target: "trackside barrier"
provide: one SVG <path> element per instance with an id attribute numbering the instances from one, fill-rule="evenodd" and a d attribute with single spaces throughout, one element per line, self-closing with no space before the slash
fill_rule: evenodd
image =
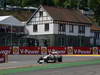
<path id="1" fill-rule="evenodd" d="M 63 55 L 67 54 L 66 47 L 47 47 L 48 51 L 48 53 L 52 52 L 53 51 L 57 51 L 59 53 L 57 54 Z"/>
<path id="2" fill-rule="evenodd" d="M 99 54 L 99 47 L 93 47 L 92 50 L 92 54 L 95 54 L 93 55 L 98 54 Z"/>
<path id="3" fill-rule="evenodd" d="M 73 51 L 74 51 L 73 47 L 67 47 L 66 51 L 67 49 L 67 52 L 68 55 L 73 55 Z"/>
<path id="4" fill-rule="evenodd" d="M 15 46 L 14 47 L 13 45 L 12 50 L 13 55 L 18 55 L 19 53 L 19 47 Z"/>
<path id="5" fill-rule="evenodd" d="M 15 46 L 13 47 L 3 46 L 5 47 L 0 47 L 0 56 L 1 54 L 8 55 L 38 55 L 43 54 L 41 55 L 46 54 L 47 54 L 53 51 L 57 51 L 58 53 L 58 54 L 62 55 L 66 55 L 81 54 L 94 54 L 94 55 L 98 54 L 96 55 L 100 54 L 100 47 L 35 47 L 33 46 L 29 47 L 27 46 L 23 47 L 19 47 Z"/>
<path id="6" fill-rule="evenodd" d="M 22 55 L 37 55 L 41 54 L 40 51 L 41 53 L 40 49 L 42 48 L 38 47 L 19 47 L 19 54 Z"/>
<path id="7" fill-rule="evenodd" d="M 40 54 L 44 55 L 48 54 L 48 50 L 47 47 L 41 47 L 41 50 Z"/>
<path id="8" fill-rule="evenodd" d="M 98 47 L 98 54 L 100 54 L 100 47 Z"/>
<path id="9" fill-rule="evenodd" d="M 5 63 L 5 55 L 4 54 L 0 54 L 0 63 Z"/>
<path id="10" fill-rule="evenodd" d="M 92 51 L 90 47 L 73 47 L 73 54 L 92 54 Z"/>
<path id="11" fill-rule="evenodd" d="M 6 54 L 4 55 L 13 54 L 12 47 L 6 46 L 2 47 L 0 47 L 0 54 Z"/>

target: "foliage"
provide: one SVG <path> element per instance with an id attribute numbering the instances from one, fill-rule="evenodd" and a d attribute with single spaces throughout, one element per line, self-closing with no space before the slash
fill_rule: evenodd
<path id="1" fill-rule="evenodd" d="M 90 3 L 90 7 L 95 13 L 95 18 L 99 25 L 100 25 L 100 0 L 91 0 Z"/>
<path id="2" fill-rule="evenodd" d="M 27 6 L 35 6 L 36 7 L 40 5 L 40 4 L 45 5 L 54 6 L 58 7 L 71 8 L 79 8 L 83 9 L 90 8 L 95 12 L 95 18 L 99 23 L 100 21 L 100 13 L 99 15 L 100 11 L 100 0 L 3 0 L 7 2 L 7 5 L 16 6 L 26 7 Z M 4 4 L 6 4 L 5 2 Z M 1 4 L 2 6 L 2 3 Z"/>

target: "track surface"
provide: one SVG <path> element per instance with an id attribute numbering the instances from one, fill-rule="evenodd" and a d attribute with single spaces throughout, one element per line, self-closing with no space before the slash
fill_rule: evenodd
<path id="1" fill-rule="evenodd" d="M 37 61 L 38 60 L 40 56 L 36 55 L 38 56 L 26 55 L 10 55 L 12 56 L 8 56 L 8 63 L 0 64 L 0 69 L 7 68 L 12 67 L 10 68 L 15 67 L 25 66 L 34 65 L 32 64 L 37 65 L 38 64 Z M 100 59 L 100 57 L 98 56 L 64 56 L 63 58 L 63 62 L 74 62 L 85 61 L 89 60 Z"/>
<path id="2" fill-rule="evenodd" d="M 69 67 L 57 69 L 52 69 L 37 71 L 33 71 L 33 70 L 26 72 L 21 71 L 20 73 L 11 74 L 11 73 L 7 75 L 100 75 L 100 65 L 88 65 L 90 66 L 87 65 L 85 66 L 75 67 L 71 67 L 67 68 Z M 0 64 L 0 67 L 8 67 L 11 66 L 9 67 L 19 66 L 23 66 L 35 64 L 38 65 L 36 62 L 40 56 L 25 55 L 16 55 L 12 56 L 9 56 L 9 62 L 5 64 Z M 90 56 L 92 57 L 88 56 L 64 56 L 63 58 L 63 62 L 75 62 L 84 61 L 91 60 L 100 59 L 99 55 L 98 57 L 96 56 Z"/>
<path id="3" fill-rule="evenodd" d="M 17 63 L 21 62 L 26 63 L 24 62 L 31 64 L 36 64 L 38 59 L 39 59 L 40 56 L 36 55 L 37 56 L 27 55 L 12 55 L 8 57 L 8 62 L 17 62 Z M 87 60 L 100 59 L 100 56 L 63 56 L 63 62 L 71 62 L 82 61 Z"/>
<path id="4" fill-rule="evenodd" d="M 86 64 L 86 66 L 72 67 L 67 68 L 66 66 L 66 68 L 52 69 L 47 70 L 35 71 L 22 72 L 14 74 L 7 74 L 10 75 L 100 75 L 100 65 L 89 65 L 87 66 Z"/>

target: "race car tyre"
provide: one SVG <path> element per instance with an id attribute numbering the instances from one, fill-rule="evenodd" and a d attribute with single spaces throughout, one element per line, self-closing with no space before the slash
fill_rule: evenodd
<path id="1" fill-rule="evenodd" d="M 44 62 L 48 63 L 48 59 L 44 59 Z"/>
<path id="2" fill-rule="evenodd" d="M 39 62 L 44 59 L 41 57 L 40 57 L 38 61 L 37 62 L 37 63 L 42 64 L 44 62 Z"/>
<path id="3" fill-rule="evenodd" d="M 58 58 L 58 62 L 62 62 L 62 58 L 61 56 Z"/>

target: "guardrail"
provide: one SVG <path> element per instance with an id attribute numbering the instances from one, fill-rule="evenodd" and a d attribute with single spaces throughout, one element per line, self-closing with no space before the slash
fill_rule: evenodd
<path id="1" fill-rule="evenodd" d="M 27 47 L 29 46 L 25 47 L 27 46 L 23 47 L 15 47 L 17 46 L 12 47 L 8 46 L 3 46 L 5 47 L 0 47 L 0 63 L 3 63 L 8 62 L 8 55 L 41 55 L 48 54 L 54 51 L 55 51 L 60 55 L 100 55 L 100 47 L 33 47 L 35 46 Z"/>
<path id="2" fill-rule="evenodd" d="M 3 54 L 0 54 L 0 63 L 5 63 L 6 62 L 6 58 L 4 57 L 7 57 Z"/>
<path id="3" fill-rule="evenodd" d="M 23 47 L 17 47 L 13 46 L 15 47 L 9 47 L 11 46 L 7 47 L 9 46 L 5 47 L 7 46 L 3 47 L 0 47 L 0 54 L 13 55 L 34 55 L 47 54 L 53 51 L 57 51 L 58 53 L 59 54 L 64 55 L 77 54 L 100 54 L 100 47 L 33 47 L 35 46 L 27 47 L 29 46 L 25 47 L 27 46 Z"/>

